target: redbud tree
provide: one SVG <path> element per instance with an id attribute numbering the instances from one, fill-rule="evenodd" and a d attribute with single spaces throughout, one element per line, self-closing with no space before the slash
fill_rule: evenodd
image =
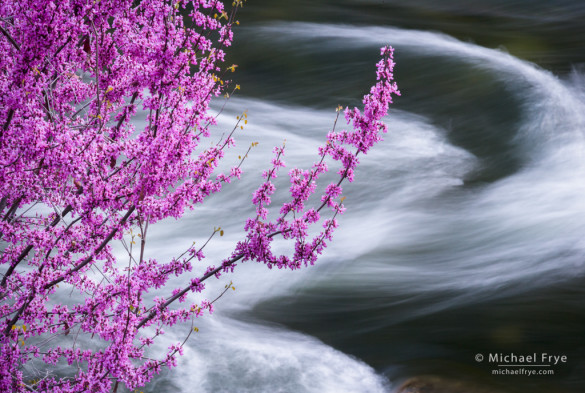
<path id="1" fill-rule="evenodd" d="M 170 346 L 164 354 L 148 350 L 167 327 L 189 322 L 214 308 L 210 300 L 195 303 L 193 293 L 205 291 L 204 281 L 233 271 L 237 264 L 252 260 L 277 268 L 297 269 L 314 263 L 325 248 L 338 224 L 336 217 L 343 212 L 342 182 L 352 182 L 359 155 L 367 153 L 381 138 L 387 127 L 381 120 L 398 89 L 393 81 L 392 48 L 383 47 L 377 69 L 377 82 L 363 100 L 363 109 L 344 109 L 348 130 L 337 131 L 334 124 L 308 169 L 291 168 L 284 186 L 288 187 L 287 200 L 270 211 L 277 176 L 284 166 L 284 146 L 276 147 L 255 193 L 250 197 L 256 213 L 242 220 L 242 237 L 222 261 L 206 261 L 203 247 L 191 247 L 171 260 L 158 260 L 145 251 L 149 226 L 168 217 L 177 218 L 242 175 L 242 159 L 218 169 L 227 150 L 235 146 L 235 131 L 239 128 L 242 117 L 231 131 L 218 129 L 210 104 L 212 98 L 232 93 L 237 87 L 225 79 L 235 67 L 224 62 L 225 50 L 232 43 L 236 11 L 243 2 L 236 0 L 229 9 L 217 0 L 5 0 L 0 3 L 0 392 L 107 392 L 142 387 L 165 367 L 175 367 L 184 342 Z M 133 234 L 130 258 L 116 259 L 112 243 L 121 242 L 131 230 Z M 318 180 L 335 163 L 335 181 L 322 185 L 323 194 L 315 199 Z M 275 239 L 290 244 L 285 255 L 272 251 Z M 204 274 L 192 274 L 195 263 Z M 146 116 L 146 122 L 136 122 L 136 115 Z"/>

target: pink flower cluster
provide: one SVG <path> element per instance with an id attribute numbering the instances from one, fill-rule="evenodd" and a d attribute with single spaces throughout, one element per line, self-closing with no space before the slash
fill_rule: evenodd
<path id="1" fill-rule="evenodd" d="M 336 132 L 334 128 L 327 136 L 326 144 L 318 149 L 320 158 L 309 170 L 293 169 L 289 172 L 291 200 L 281 206 L 278 218 L 267 222 L 268 209 L 275 187 L 271 180 L 276 174 L 278 169 L 285 166 L 283 161 L 284 147 L 275 149 L 276 156 L 272 162 L 272 168 L 264 174 L 265 180 L 254 194 L 253 202 L 257 208 L 257 218 L 248 219 L 245 228 L 248 234 L 246 240 L 239 242 L 232 256 L 223 262 L 224 270 L 231 269 L 237 260 L 254 260 L 265 263 L 270 267 L 297 269 L 302 266 L 313 265 L 332 237 L 332 233 L 338 225 L 336 215 L 344 213 L 343 199 L 337 200 L 342 194 L 342 182 L 346 179 L 351 182 L 354 178 L 354 171 L 359 161 L 357 156 L 361 153 L 366 154 L 373 145 L 381 140 L 381 134 L 387 132 L 386 125 L 380 120 L 385 116 L 392 101 L 392 95 L 400 95 L 399 90 L 393 80 L 393 48 L 384 46 L 381 51 L 382 58 L 377 65 L 377 83 L 363 99 L 364 108 L 363 113 L 357 108 L 345 110 L 345 117 L 348 124 L 353 124 L 353 130 Z M 318 178 L 327 171 L 326 157 L 341 163 L 337 181 L 327 185 L 324 194 L 320 197 L 321 204 L 313 207 L 306 206 L 309 199 L 316 191 Z M 271 249 L 271 243 L 277 234 L 288 240 L 294 240 L 294 253 L 290 255 L 275 255 Z M 322 231 L 317 235 L 310 238 L 309 227 L 313 224 L 320 222 L 322 211 L 327 206 L 332 212 L 332 217 L 322 222 Z"/>
<path id="2" fill-rule="evenodd" d="M 164 355 L 155 356 L 148 351 L 165 327 L 187 323 L 213 309 L 213 301 L 189 303 L 189 293 L 205 291 L 204 281 L 234 268 L 237 261 L 254 260 L 272 266 L 293 268 L 315 263 L 338 225 L 335 217 L 343 211 L 341 182 L 353 179 L 358 154 L 367 152 L 387 129 L 381 120 L 398 90 L 392 80 L 392 50 L 384 47 L 378 67 L 378 82 L 364 99 L 363 113 L 356 109 L 344 111 L 352 131 L 330 132 L 325 145 L 319 149 L 319 161 L 308 170 L 294 169 L 290 172 L 290 200 L 282 205 L 277 218 L 268 220 L 278 169 L 284 166 L 284 147 L 276 149 L 272 164 L 252 199 L 258 214 L 245 222 L 245 238 L 219 267 L 209 265 L 203 276 L 192 278 L 192 261 L 204 261 L 203 248 L 192 247 L 172 261 L 157 261 L 144 255 L 149 226 L 166 217 L 179 217 L 241 174 L 240 164 L 226 173 L 217 173 L 217 167 L 226 150 L 234 145 L 233 132 L 225 139 L 211 133 L 215 121 L 209 110 L 210 99 L 228 91 L 225 75 L 236 67 L 224 65 L 224 51 L 231 43 L 238 0 L 230 11 L 218 0 L 141 0 L 6 0 L 0 3 L 0 239 L 2 247 L 0 293 L 0 392 L 109 392 L 121 386 L 131 390 L 145 385 L 163 366 L 174 367 L 185 343 L 172 344 Z M 307 206 L 319 178 L 327 169 L 326 158 L 341 162 L 337 181 L 327 186 L 318 206 Z M 275 255 L 270 248 L 276 236 L 295 242 L 290 255 Z M 120 241 L 128 248 L 128 261 L 115 259 L 111 242 Z M 172 277 L 188 275 L 189 285 L 181 289 L 173 285 Z M 69 365 L 70 373 L 56 374 L 49 365 Z M 46 362 L 45 371 L 36 376 L 31 362 Z M 321 223 L 323 230 L 311 239 L 309 226 Z M 137 128 L 135 117 L 146 115 L 146 127 Z M 325 206 L 332 212 L 330 218 L 322 219 Z"/>

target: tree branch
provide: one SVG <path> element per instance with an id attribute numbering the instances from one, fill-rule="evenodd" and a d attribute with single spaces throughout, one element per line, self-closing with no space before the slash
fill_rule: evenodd
<path id="1" fill-rule="evenodd" d="M 6 272 L 1 282 L 0 283 L 0 287 L 5 288 L 6 286 L 8 277 L 10 276 L 18 265 L 28 254 L 33 248 L 33 245 L 30 245 L 25 248 L 17 258 L 11 265 Z M 61 214 L 56 217 L 47 228 L 48 231 L 49 227 L 55 227 L 65 215 L 67 215 L 73 209 L 71 205 L 68 205 Z"/>
<path id="2" fill-rule="evenodd" d="M 231 265 L 244 257 L 244 254 L 239 254 L 206 274 L 199 279 L 199 282 L 203 282 L 223 269 Z M 158 310 L 162 311 L 179 298 L 184 295 L 193 288 L 190 286 L 185 288 L 165 302 L 163 305 L 158 308 Z M 143 326 L 150 320 L 156 316 L 156 310 L 152 310 L 147 316 L 142 319 L 136 327 L 137 330 Z"/>
<path id="3" fill-rule="evenodd" d="M 48 289 L 57 284 L 61 282 L 69 275 L 80 270 L 90 262 L 92 261 L 95 255 L 102 251 L 105 247 L 112 239 L 115 235 L 118 230 L 118 227 L 124 224 L 135 210 L 135 206 L 132 206 L 116 227 L 114 227 L 108 235 L 102 242 L 94 252 L 88 256 L 79 264 L 69 271 L 64 275 L 48 283 L 44 287 L 44 289 Z"/>
<path id="4" fill-rule="evenodd" d="M 18 51 L 20 51 L 20 47 L 19 45 L 5 29 L 1 26 L 0 27 L 0 31 L 8 40 Z"/>

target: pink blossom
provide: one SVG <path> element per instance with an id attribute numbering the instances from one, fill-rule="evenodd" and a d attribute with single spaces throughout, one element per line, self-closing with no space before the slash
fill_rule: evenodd
<path id="1" fill-rule="evenodd" d="M 205 280 L 233 272 L 238 262 L 255 261 L 272 267 L 295 269 L 314 264 L 330 242 L 344 208 L 342 182 L 353 180 L 359 154 L 367 154 L 387 129 L 382 121 L 394 94 L 392 48 L 382 48 L 382 59 L 377 65 L 377 83 L 363 99 L 364 109 L 345 109 L 345 117 L 351 130 L 331 131 L 310 169 L 292 168 L 285 183 L 291 197 L 271 211 L 280 168 L 285 168 L 284 146 L 278 147 L 251 200 L 257 214 L 244 221 L 242 238 L 218 267 L 207 261 L 202 249 L 209 243 L 191 247 L 171 261 L 160 261 L 143 255 L 149 227 L 164 218 L 178 218 L 241 175 L 240 164 L 220 174 L 217 167 L 236 140 L 231 134 L 218 143 L 212 130 L 215 120 L 209 110 L 210 100 L 226 91 L 224 49 L 231 45 L 234 12 L 226 12 L 221 1 L 106 0 L 92 1 L 5 0 L 0 5 L 0 162 L 0 235 L 4 249 L 0 259 L 4 274 L 0 283 L 0 391 L 75 392 L 86 391 L 109 392 L 121 385 L 130 390 L 146 385 L 164 366 L 175 367 L 184 345 L 175 343 L 156 359 L 145 356 L 144 350 L 164 334 L 164 328 L 191 321 L 214 309 L 213 301 L 205 300 L 198 305 L 188 302 L 191 292 L 205 292 Z M 63 361 L 70 365 L 72 378 L 42 374 L 32 387 L 28 383 L 38 375 L 25 375 L 26 364 L 37 357 L 49 368 Z M 337 181 L 326 186 L 318 207 L 310 203 L 320 178 L 331 167 L 338 166 Z M 82 347 L 74 339 L 57 346 L 52 339 L 58 335 L 65 338 L 82 335 L 97 343 L 93 348 Z M 121 241 L 129 250 L 130 260 L 117 260 L 112 250 L 112 241 Z M 275 253 L 271 246 L 277 236 L 290 243 L 288 254 Z M 138 112 L 146 114 L 146 127 L 138 127 L 131 121 Z M 68 305 L 57 304 L 56 297 L 71 293 Z M 175 277 L 186 277 L 187 287 L 176 287 Z M 216 228 L 208 240 L 224 233 Z"/>

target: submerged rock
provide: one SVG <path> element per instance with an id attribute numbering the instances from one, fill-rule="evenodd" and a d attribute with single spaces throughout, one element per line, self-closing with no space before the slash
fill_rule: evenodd
<path id="1" fill-rule="evenodd" d="M 487 387 L 479 386 L 466 382 L 448 379 L 432 376 L 421 376 L 408 379 L 394 392 L 396 393 L 504 393 L 502 391 Z"/>

